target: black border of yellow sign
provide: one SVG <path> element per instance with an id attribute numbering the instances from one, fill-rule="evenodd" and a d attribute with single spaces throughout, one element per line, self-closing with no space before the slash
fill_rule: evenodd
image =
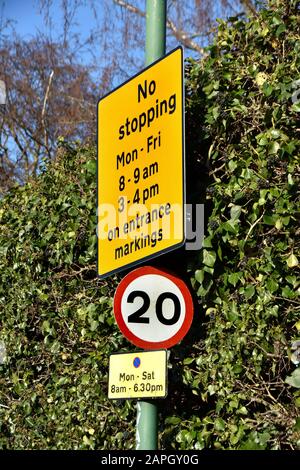
<path id="1" fill-rule="evenodd" d="M 182 107 L 182 197 L 183 205 L 182 203 L 183 237 L 182 241 L 162 250 L 129 263 L 125 263 L 122 266 L 105 273 L 99 274 L 99 241 L 97 235 L 97 261 L 96 263 L 97 275 L 99 279 L 103 279 L 114 274 L 131 268 L 135 266 L 148 261 L 152 259 L 179 248 L 184 245 L 185 241 L 186 233 L 185 206 L 186 198 L 185 171 L 185 121 L 184 117 L 185 113 L 184 79 L 184 59 L 182 46 L 178 46 L 163 57 L 154 62 L 111 91 L 100 98 L 97 104 L 97 187 L 96 189 L 97 193 L 96 198 L 97 226 L 98 228 L 98 207 L 99 199 L 98 201 L 99 167 L 99 146 L 98 133 L 100 124 L 99 111 L 99 103 L 108 96 L 112 94 L 117 90 L 144 73 L 146 71 L 165 59 L 165 58 L 179 50 L 181 51 L 181 85 Z"/>

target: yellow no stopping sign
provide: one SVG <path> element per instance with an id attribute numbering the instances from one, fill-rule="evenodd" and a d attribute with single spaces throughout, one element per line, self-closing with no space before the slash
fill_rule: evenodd
<path id="1" fill-rule="evenodd" d="M 104 277 L 178 247 L 184 243 L 184 203 L 185 199 L 184 174 L 183 51 L 179 47 L 100 100 L 98 106 L 98 221 L 97 225 L 98 245 L 98 276 Z"/>

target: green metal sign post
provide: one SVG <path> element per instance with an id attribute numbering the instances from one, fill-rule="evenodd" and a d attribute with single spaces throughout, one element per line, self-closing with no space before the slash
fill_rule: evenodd
<path id="1" fill-rule="evenodd" d="M 158 417 L 157 406 L 153 400 L 149 401 L 137 401 L 137 415 L 136 438 L 136 450 L 156 450 L 158 443 Z"/>
<path id="2" fill-rule="evenodd" d="M 151 64 L 151 63 L 165 55 L 166 45 L 166 8 L 167 0 L 146 0 L 146 42 L 145 57 L 146 55 L 145 64 L 147 66 Z"/>
<path id="3" fill-rule="evenodd" d="M 146 66 L 165 55 L 166 45 L 166 12 L 167 0 L 146 0 L 146 43 L 145 54 L 146 58 L 145 63 Z M 144 401 L 140 400 L 137 404 L 136 450 L 156 450 L 158 442 L 158 412 L 156 403 L 153 401 Z"/>

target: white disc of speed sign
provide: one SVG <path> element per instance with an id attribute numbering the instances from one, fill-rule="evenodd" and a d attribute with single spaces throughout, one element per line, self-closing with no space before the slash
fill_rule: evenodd
<path id="1" fill-rule="evenodd" d="M 114 299 L 114 310 L 117 323 L 124 336 L 135 345 L 144 349 L 151 349 L 170 348 L 179 342 L 189 330 L 193 317 L 193 303 L 190 291 L 182 280 L 169 272 L 146 266 L 133 271 L 123 278 L 116 291 Z"/>

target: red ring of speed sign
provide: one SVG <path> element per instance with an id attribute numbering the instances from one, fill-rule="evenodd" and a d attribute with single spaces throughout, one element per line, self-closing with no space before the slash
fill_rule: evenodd
<path id="1" fill-rule="evenodd" d="M 126 338 L 135 345 L 144 349 L 154 349 L 169 348 L 181 341 L 188 331 L 191 325 L 193 317 L 193 302 L 191 294 L 186 284 L 178 277 L 168 272 L 151 267 L 145 266 L 134 270 L 124 277 L 117 288 L 114 299 L 114 310 L 116 321 L 121 331 Z"/>

